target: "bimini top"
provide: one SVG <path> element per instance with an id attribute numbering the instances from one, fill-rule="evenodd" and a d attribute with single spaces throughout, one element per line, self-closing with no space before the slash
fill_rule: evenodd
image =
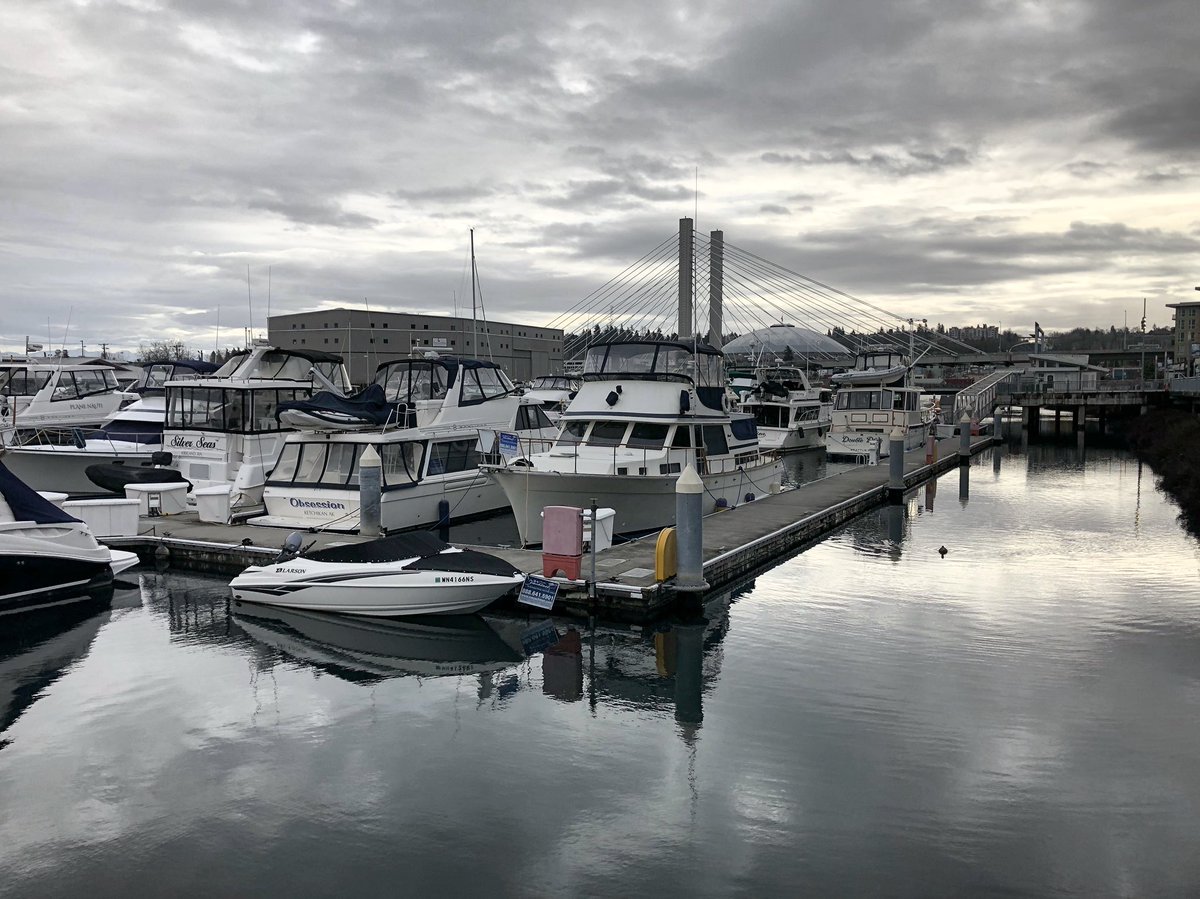
<path id="1" fill-rule="evenodd" d="M 714 386 L 723 382 L 722 353 L 706 343 L 677 340 L 601 342 L 589 347 L 585 358 L 583 375 L 584 381 L 609 380 L 621 378 L 652 380 L 682 380 L 694 382 L 699 375 L 699 386 Z"/>
<path id="2" fill-rule="evenodd" d="M 0 462 L 0 496 L 11 510 L 14 521 L 32 521 L 39 524 L 74 523 L 79 521 L 47 500 L 19 479 Z M 0 520 L 4 520 L 4 516 L 0 512 Z"/>
<path id="3" fill-rule="evenodd" d="M 167 361 L 147 362 L 142 364 L 142 372 L 137 381 L 129 390 L 141 394 L 152 392 L 161 392 L 168 380 L 185 380 L 209 376 L 221 367 L 216 364 L 199 360 L 181 359 Z"/>
<path id="4" fill-rule="evenodd" d="M 348 389 L 349 385 L 341 356 L 316 350 L 290 348 L 286 349 L 264 345 L 258 345 L 248 352 L 242 352 L 234 355 L 212 374 L 212 378 L 236 380 L 283 380 L 307 382 L 312 380 L 310 370 L 315 368 L 328 380 L 342 390 Z"/>
<path id="5" fill-rule="evenodd" d="M 459 405 L 468 405 L 497 397 L 513 391 L 515 387 L 497 364 L 474 359 L 467 359 L 448 356 L 397 360 L 379 364 L 373 382 L 383 388 L 387 401 L 394 403 L 411 403 L 422 400 L 444 400 L 458 385 L 460 393 Z"/>

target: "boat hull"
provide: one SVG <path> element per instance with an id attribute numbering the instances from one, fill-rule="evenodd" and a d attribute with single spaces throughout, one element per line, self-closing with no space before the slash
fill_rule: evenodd
<path id="1" fill-rule="evenodd" d="M 675 487 L 677 475 L 655 476 L 633 476 L 542 471 L 520 467 L 491 469 L 491 474 L 503 489 L 511 507 L 524 545 L 540 544 L 542 540 L 542 510 L 547 506 L 589 506 L 594 499 L 598 507 L 615 509 L 614 533 L 631 534 L 673 526 L 675 522 Z M 721 505 L 736 507 L 746 501 L 746 495 L 763 496 L 770 492 L 772 484 L 778 485 L 783 471 L 783 463 L 777 461 L 726 473 L 701 475 L 705 486 L 704 509 L 711 512 Z"/>
<path id="2" fill-rule="evenodd" d="M 121 463 L 132 469 L 150 464 L 154 448 L 134 452 L 101 452 L 81 450 L 71 446 L 28 446 L 10 450 L 4 457 L 5 466 L 34 490 L 63 492 L 73 496 L 108 495 L 108 491 L 91 480 L 87 474 L 88 467 L 95 465 L 114 465 Z"/>
<path id="3" fill-rule="evenodd" d="M 107 561 L 88 559 L 74 559 L 57 556 L 17 552 L 0 554 L 0 614 L 31 610 L 61 603 L 105 598 L 106 591 L 111 589 L 113 581 L 112 568 Z"/>

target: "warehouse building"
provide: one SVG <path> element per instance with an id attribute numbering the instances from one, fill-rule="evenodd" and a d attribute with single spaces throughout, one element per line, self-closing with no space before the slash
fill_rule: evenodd
<path id="1" fill-rule="evenodd" d="M 480 321 L 473 324 L 471 319 L 412 313 L 338 308 L 309 312 L 271 316 L 268 321 L 268 339 L 272 344 L 285 348 L 315 349 L 343 355 L 354 385 L 362 385 L 372 380 L 377 364 L 418 354 L 433 353 L 491 360 L 500 365 L 513 380 L 519 381 L 545 374 L 562 373 L 563 330 L 512 322 Z"/>

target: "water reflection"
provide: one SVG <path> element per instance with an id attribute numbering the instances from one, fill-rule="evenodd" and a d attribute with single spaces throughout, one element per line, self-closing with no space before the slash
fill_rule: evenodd
<path id="1" fill-rule="evenodd" d="M 98 632 L 109 619 L 111 613 L 89 604 L 76 604 L 60 610 L 6 617 L 0 640 L 0 751 L 10 744 L 9 731 L 32 704 L 76 663 L 87 654 Z"/>

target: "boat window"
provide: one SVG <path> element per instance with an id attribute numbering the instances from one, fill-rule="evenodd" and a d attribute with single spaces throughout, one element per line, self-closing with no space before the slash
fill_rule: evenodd
<path id="1" fill-rule="evenodd" d="M 161 420 L 156 422 L 125 419 L 115 419 L 101 427 L 97 436 L 104 439 L 143 444 L 161 444 L 163 424 Z"/>
<path id="2" fill-rule="evenodd" d="M 115 378 L 109 370 L 63 372 L 59 380 L 59 385 L 55 388 L 52 400 L 66 400 L 100 394 L 114 390 L 117 386 Z"/>
<path id="3" fill-rule="evenodd" d="M 299 458 L 301 445 L 296 443 L 286 443 L 283 447 L 275 466 L 267 478 L 268 482 L 289 482 L 293 479 Z"/>
<path id="4" fill-rule="evenodd" d="M 484 399 L 483 389 L 478 382 L 476 370 L 463 370 L 461 374 L 461 380 L 462 382 L 460 403 L 464 404 L 480 402 Z"/>
<path id="5" fill-rule="evenodd" d="M 328 443 L 328 448 L 324 474 L 321 481 L 326 484 L 341 485 L 352 483 L 357 484 L 357 461 L 359 453 L 362 447 L 358 444 L 342 443 Z"/>
<path id="6" fill-rule="evenodd" d="M 249 420 L 247 412 L 247 397 L 244 392 L 230 390 L 224 392 L 225 396 L 224 409 L 224 423 L 216 425 L 229 432 L 240 433 L 244 431 Z"/>
<path id="7" fill-rule="evenodd" d="M 661 449 L 664 443 L 669 429 L 667 424 L 635 423 L 632 429 L 629 440 L 629 447 L 652 449 Z"/>
<path id="8" fill-rule="evenodd" d="M 757 427 L 755 422 L 752 418 L 746 417 L 731 418 L 730 425 L 730 429 L 734 437 L 739 440 L 748 440 L 757 438 Z"/>
<path id="9" fill-rule="evenodd" d="M 293 479 L 295 483 L 306 483 L 315 484 L 321 482 L 326 456 L 324 444 L 307 443 L 301 445 L 300 457 Z"/>
<path id="10" fill-rule="evenodd" d="M 278 401 L 277 391 L 271 390 L 257 390 L 252 392 L 252 423 L 249 430 L 257 432 L 280 430 L 281 426 L 275 417 Z"/>
<path id="11" fill-rule="evenodd" d="M 310 370 L 314 365 L 309 359 L 281 351 L 267 351 L 251 364 L 236 372 L 239 378 L 250 379 L 256 378 L 269 379 L 307 381 L 311 379 Z"/>
<path id="12" fill-rule="evenodd" d="M 552 429 L 554 426 L 541 407 L 535 406 L 528 407 L 531 427 L 534 430 L 541 430 Z"/>
<path id="13" fill-rule="evenodd" d="M 837 402 L 836 409 L 843 410 L 880 409 L 880 390 L 854 390 L 839 391 L 836 398 Z"/>
<path id="14" fill-rule="evenodd" d="M 601 373 L 604 369 L 604 361 L 607 354 L 608 346 L 589 348 L 585 356 L 584 366 L 583 370 L 585 374 L 590 373 Z"/>
<path id="15" fill-rule="evenodd" d="M 38 373 L 23 369 L 8 369 L 0 373 L 0 393 L 7 396 L 32 396 L 45 386 L 51 377 L 51 372 Z"/>
<path id="16" fill-rule="evenodd" d="M 795 419 L 797 421 L 816 421 L 819 417 L 819 406 L 805 406 L 797 409 Z"/>
<path id="17" fill-rule="evenodd" d="M 502 378 L 502 374 L 498 369 L 488 368 L 479 368 L 474 371 L 478 377 L 485 398 L 492 398 L 502 395 L 512 389 L 511 384 L 506 385 Z"/>
<path id="18" fill-rule="evenodd" d="M 686 377 L 690 379 L 694 377 L 693 357 L 692 353 L 680 347 L 666 346 L 660 346 L 656 366 L 656 372 Z"/>
<path id="19" fill-rule="evenodd" d="M 223 392 L 221 388 L 203 387 L 187 387 L 183 388 L 167 388 L 168 402 L 167 425 L 172 428 L 181 429 L 224 430 Z"/>
<path id="20" fill-rule="evenodd" d="M 727 439 L 723 427 L 719 426 L 705 426 L 702 428 L 706 454 L 710 456 L 721 455 L 727 455 L 729 451 Z"/>
<path id="21" fill-rule="evenodd" d="M 173 366 L 169 364 L 157 364 L 151 366 L 145 370 L 143 382 L 141 386 L 145 389 L 149 389 L 153 390 L 162 389 L 167 380 L 170 379 Z M 179 378 L 185 377 L 185 372 L 181 371 Z"/>
<path id="22" fill-rule="evenodd" d="M 589 423 L 585 421 L 571 421 L 564 424 L 555 445 L 560 446 L 566 446 L 579 444 L 583 442 Z"/>
<path id="23" fill-rule="evenodd" d="M 617 344 L 609 346 L 604 371 L 608 373 L 631 373 L 648 374 L 654 371 L 655 346 L 651 344 L 632 344 Z"/>
<path id="24" fill-rule="evenodd" d="M 213 378 L 228 378 L 232 376 L 237 369 L 246 359 L 247 353 L 243 351 L 234 354 L 226 361 L 214 372 L 209 376 Z"/>
<path id="25" fill-rule="evenodd" d="M 697 355 L 697 368 L 700 378 L 698 386 L 724 386 L 721 357 L 713 354 L 702 353 Z"/>
<path id="26" fill-rule="evenodd" d="M 680 425 L 676 427 L 671 444 L 672 448 L 683 449 L 690 448 L 692 444 L 691 437 L 691 427 L 686 425 Z"/>
<path id="27" fill-rule="evenodd" d="M 601 421 L 595 423 L 589 436 L 587 443 L 592 446 L 615 446 L 622 442 L 627 426 L 626 422 L 613 422 Z"/>
<path id="28" fill-rule="evenodd" d="M 474 439 L 435 443 L 431 444 L 428 475 L 446 474 L 478 468 L 479 457 L 477 448 L 479 439 Z"/>
<path id="29" fill-rule="evenodd" d="M 313 363 L 311 367 L 318 371 L 333 384 L 344 390 L 348 390 L 350 386 L 344 374 L 344 368 L 341 364 L 330 361 L 322 362 Z M 302 379 L 308 381 L 308 376 Z"/>
<path id="30" fill-rule="evenodd" d="M 402 443 L 389 443 L 378 447 L 381 460 L 381 468 L 384 485 L 392 487 L 411 485 L 419 480 L 420 468 L 424 455 L 424 446 L 422 442 L 407 441 Z"/>

